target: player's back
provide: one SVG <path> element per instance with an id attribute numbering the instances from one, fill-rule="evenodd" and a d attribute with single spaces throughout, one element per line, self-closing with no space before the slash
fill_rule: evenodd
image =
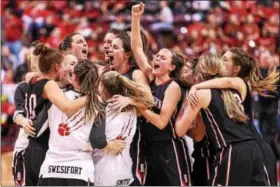
<path id="1" fill-rule="evenodd" d="M 93 175 L 94 171 L 94 167 L 91 155 L 93 153 L 82 150 L 89 145 L 89 137 L 93 122 L 94 121 L 86 121 L 85 114 L 85 108 L 80 109 L 78 112 L 69 117 L 61 111 L 53 104 L 48 113 L 49 117 L 50 138 L 49 141 L 49 150 L 47 151 L 45 160 L 42 165 L 41 169 L 40 174 L 43 178 L 47 178 L 51 177 L 56 178 L 71 178 L 83 180 L 93 182 L 94 178 Z M 73 90 L 69 90 L 65 92 L 66 97 L 70 100 L 74 100 L 80 96 L 80 93 L 78 93 Z"/>
<path id="2" fill-rule="evenodd" d="M 211 100 L 208 108 L 202 110 L 202 114 L 207 133 L 210 141 L 212 142 L 215 149 L 217 151 L 224 147 L 229 143 L 239 142 L 257 138 L 256 134 L 252 130 L 249 124 L 241 122 L 235 121 L 231 118 L 229 116 L 225 108 L 224 100 L 222 98 L 222 91 L 217 89 L 211 89 Z M 239 94 L 234 91 L 232 91 L 234 95 L 237 100 L 241 101 Z"/>
<path id="3" fill-rule="evenodd" d="M 103 155 L 103 150 L 94 150 L 94 155 L 93 155 L 95 167 L 95 185 L 108 185 L 110 186 L 115 185 L 128 185 L 133 182 L 132 167 L 132 161 L 130 153 L 130 148 L 136 129 L 137 117 L 136 110 L 132 109 L 124 112 L 119 112 L 111 107 L 110 105 L 107 105 L 106 110 L 106 121 L 105 132 L 107 141 L 115 139 L 121 139 L 126 141 L 126 147 L 120 154 L 116 155 L 111 155 L 107 154 Z"/>

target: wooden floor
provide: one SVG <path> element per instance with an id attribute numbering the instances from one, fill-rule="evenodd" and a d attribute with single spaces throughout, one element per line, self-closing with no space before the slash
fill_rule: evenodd
<path id="1" fill-rule="evenodd" d="M 12 154 L 14 153 L 10 152 L 7 152 L 9 153 L 3 153 L 1 156 L 1 163 L 2 161 L 1 166 L 2 166 L 1 171 L 2 171 L 1 174 L 1 186 L 14 186 L 14 183 L 12 173 Z"/>

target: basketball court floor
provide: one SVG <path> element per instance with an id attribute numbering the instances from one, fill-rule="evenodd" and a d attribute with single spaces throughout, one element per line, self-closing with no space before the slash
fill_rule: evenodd
<path id="1" fill-rule="evenodd" d="M 12 168 L 11 166 L 12 162 L 12 158 L 13 152 L 6 152 L 1 155 L 1 186 L 14 186 L 13 178 L 12 173 Z"/>

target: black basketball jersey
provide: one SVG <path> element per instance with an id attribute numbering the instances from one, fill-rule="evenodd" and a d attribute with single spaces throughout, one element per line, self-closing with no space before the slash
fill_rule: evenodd
<path id="1" fill-rule="evenodd" d="M 206 127 L 206 132 L 208 136 L 209 140 L 213 145 L 215 151 L 218 151 L 225 147 L 229 144 L 236 142 L 238 142 L 255 139 L 258 137 L 252 130 L 250 124 L 236 121 L 232 120 L 227 113 L 224 104 L 222 97 L 222 90 L 216 89 L 211 89 L 211 100 L 209 105 L 207 109 L 203 109 L 201 110 L 204 123 Z M 235 91 L 234 95 L 241 100 L 239 95 Z"/>
<path id="2" fill-rule="evenodd" d="M 34 126 L 36 130 L 36 134 L 37 138 L 36 138 L 29 137 L 30 140 L 34 139 L 35 140 L 36 139 L 36 142 L 44 144 L 48 142 L 49 133 L 47 129 L 48 109 L 50 108 L 51 104 L 49 100 L 44 98 L 42 96 L 44 88 L 46 84 L 46 83 L 50 80 L 46 79 L 39 80 L 35 78 L 32 78 L 30 82 L 27 85 L 27 91 L 25 95 L 25 113 L 27 118 L 33 121 Z"/>
<path id="3" fill-rule="evenodd" d="M 182 104 L 183 98 L 183 93 L 181 97 L 181 98 L 173 115 L 165 128 L 161 130 L 159 129 L 149 122 L 146 122 L 149 124 L 144 125 L 143 128 L 143 135 L 144 139 L 148 141 L 152 141 L 169 140 L 177 137 L 175 131 L 174 126 L 177 115 L 180 110 Z M 165 91 L 173 80 L 171 80 L 166 83 L 162 85 L 156 85 L 154 80 L 150 85 L 151 89 L 154 100 L 154 105 L 152 109 L 153 113 L 160 114 L 164 98 Z"/>
<path id="4" fill-rule="evenodd" d="M 257 136 L 261 137 L 261 136 L 258 132 L 254 124 L 253 119 L 253 113 L 251 103 L 252 105 L 252 99 L 250 90 L 249 86 L 246 81 L 244 81 L 246 85 L 247 92 L 244 102 L 242 103 L 244 107 L 244 111 L 245 113 L 248 117 L 249 118 L 248 123 L 251 128 L 252 132 L 256 134 Z M 241 99 L 241 96 L 240 97 Z"/>
<path id="5" fill-rule="evenodd" d="M 136 68 L 135 67 L 131 67 L 128 72 L 127 72 L 123 74 L 122 75 L 126 77 L 130 80 L 133 80 L 133 73 L 135 69 L 136 71 Z"/>

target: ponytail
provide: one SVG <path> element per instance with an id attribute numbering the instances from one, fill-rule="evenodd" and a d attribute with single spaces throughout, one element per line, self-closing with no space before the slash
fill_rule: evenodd
<path id="1" fill-rule="evenodd" d="M 36 46 L 35 50 L 33 52 L 34 55 L 38 56 L 39 55 L 43 55 L 47 53 L 50 48 L 46 46 L 42 43 L 38 43 Z"/>
<path id="2" fill-rule="evenodd" d="M 101 82 L 110 95 L 120 95 L 134 99 L 135 101 L 143 103 L 147 108 L 149 108 L 153 106 L 153 99 L 149 93 L 140 85 L 135 82 L 130 80 L 124 76 L 115 71 L 109 71 L 105 73 L 104 73 L 101 78 Z"/>
<path id="3" fill-rule="evenodd" d="M 277 88 L 276 84 L 279 79 L 279 73 L 276 69 L 276 67 L 274 67 L 270 69 L 267 77 L 263 78 L 258 67 L 257 68 L 257 63 L 255 59 L 247 54 L 245 51 L 240 48 L 232 48 L 229 50 L 232 54 L 232 59 L 234 63 L 235 66 L 240 66 L 241 68 L 239 74 L 238 72 L 238 77 L 249 81 L 252 90 L 255 91 L 261 95 L 264 96 L 270 97 L 270 95 L 266 94 L 265 91 L 274 92 L 276 92 Z"/>
<path id="4" fill-rule="evenodd" d="M 79 61 L 79 63 L 75 66 L 74 70 L 74 74 L 78 77 L 78 79 L 80 86 L 80 92 L 84 94 L 88 97 L 85 107 L 86 120 L 88 121 L 92 120 L 96 120 L 97 115 L 101 117 L 98 113 L 104 110 L 104 108 L 100 101 L 99 101 L 97 92 L 98 82 L 98 70 L 95 64 L 89 60 L 85 59 Z"/>
<path id="5" fill-rule="evenodd" d="M 245 123 L 247 122 L 249 118 L 248 117 L 244 112 L 244 110 L 241 104 L 240 104 L 238 100 L 234 95 L 231 90 L 227 89 L 226 90 L 222 90 L 222 96 L 224 103 L 225 108 L 230 118 L 236 121 L 244 122 Z"/>
<path id="6" fill-rule="evenodd" d="M 249 57 L 249 60 L 251 65 L 251 69 L 249 77 L 249 80 L 252 90 L 257 92 L 258 93 L 263 96 L 270 97 L 272 97 L 264 92 L 266 91 L 275 92 L 277 92 L 277 83 L 279 80 L 279 73 L 277 70 L 276 66 L 273 67 L 269 69 L 268 74 L 269 75 L 265 78 L 263 78 L 258 67 L 257 68 L 257 63 L 255 59 L 253 57 Z"/>
<path id="7" fill-rule="evenodd" d="M 149 108 L 153 106 L 153 99 L 149 93 L 141 86 L 137 84 L 133 81 L 130 80 L 124 76 L 120 75 L 119 76 L 119 87 L 120 85 L 123 89 L 123 95 L 127 97 L 133 98 L 134 99 L 138 102 L 140 102 L 144 104 L 147 108 Z"/>

